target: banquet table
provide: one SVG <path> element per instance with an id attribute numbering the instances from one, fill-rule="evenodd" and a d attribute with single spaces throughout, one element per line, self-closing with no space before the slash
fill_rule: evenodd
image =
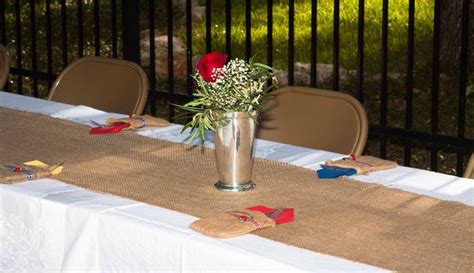
<path id="1" fill-rule="evenodd" d="M 33 271 L 286 271 L 386 271 L 384 269 L 313 251 L 288 245 L 251 234 L 230 239 L 220 240 L 201 235 L 187 227 L 198 218 L 180 212 L 108 194 L 99 193 L 72 185 L 52 178 L 34 180 L 11 185 L 0 184 L 1 199 L 0 270 L 8 272 Z M 408 167 L 399 166 L 393 169 L 376 172 L 366 176 L 356 176 L 352 179 L 365 183 L 376 183 L 388 188 L 392 188 L 449 201 L 459 202 L 469 206 L 474 206 L 474 184 L 472 180 Z M 121 118 L 125 115 L 105 112 L 85 106 L 74 106 L 0 91 L 0 107 L 36 113 L 67 120 L 93 127 L 97 123 L 103 124 L 110 117 Z M 255 157 L 279 161 L 316 171 L 324 161 L 338 159 L 346 155 L 257 139 L 255 145 Z M 173 124 L 164 128 L 142 128 L 136 133 L 143 136 L 179 143 L 185 143 L 186 133 L 181 134 L 182 125 Z M 212 134 L 208 134 L 203 145 L 197 140 L 193 144 L 213 148 Z"/>

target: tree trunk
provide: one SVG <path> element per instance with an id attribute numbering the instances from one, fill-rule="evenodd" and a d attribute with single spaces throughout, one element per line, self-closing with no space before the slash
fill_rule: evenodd
<path id="1" fill-rule="evenodd" d="M 440 18 L 440 61 L 441 69 L 445 72 L 456 70 L 459 66 L 460 62 L 461 48 L 462 18 L 462 10 L 463 0 L 440 0 L 441 7 Z M 471 0 L 469 8 L 469 29 L 468 34 L 469 38 L 468 62 L 470 67 L 474 67 L 474 5 Z"/>

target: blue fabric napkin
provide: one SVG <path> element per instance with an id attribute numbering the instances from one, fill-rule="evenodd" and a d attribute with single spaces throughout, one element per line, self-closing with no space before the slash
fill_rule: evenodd
<path id="1" fill-rule="evenodd" d="M 318 177 L 322 179 L 327 179 L 336 178 L 342 176 L 350 176 L 356 174 L 357 172 L 355 169 L 330 166 L 323 164 L 321 165 L 322 169 L 318 170 L 317 171 Z"/>

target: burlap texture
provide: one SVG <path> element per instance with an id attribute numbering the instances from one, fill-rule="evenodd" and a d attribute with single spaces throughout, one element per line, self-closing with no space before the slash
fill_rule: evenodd
<path id="1" fill-rule="evenodd" d="M 218 238 L 229 238 L 238 236 L 252 232 L 259 229 L 275 226 L 275 222 L 263 213 L 258 211 L 253 211 L 242 209 L 237 209 L 227 212 L 219 213 L 210 217 L 197 220 L 190 225 L 191 228 L 205 235 Z M 241 220 L 237 217 L 242 215 L 248 219 Z"/>
<path id="2" fill-rule="evenodd" d="M 332 166 L 344 168 L 348 168 L 355 169 L 358 175 L 365 174 L 371 172 L 389 169 L 397 167 L 397 163 L 392 161 L 382 159 L 370 156 L 357 156 L 355 160 L 347 159 L 342 159 L 334 161 L 330 160 L 326 161 L 327 166 Z"/>
<path id="3" fill-rule="evenodd" d="M 22 172 L 16 172 L 9 168 L 3 165 L 10 165 L 12 162 L 6 163 L 1 161 L 0 170 L 0 181 L 8 184 L 20 182 L 25 181 L 29 179 L 27 174 Z M 27 169 L 31 174 L 31 179 L 29 180 L 36 179 L 45 178 L 51 176 L 51 171 L 47 169 L 38 167 L 28 166 L 21 164 L 16 163 L 15 165 L 19 166 L 19 167 Z"/>
<path id="4" fill-rule="evenodd" d="M 313 171 L 274 161 L 256 159 L 252 180 L 258 185 L 254 191 L 238 193 L 221 192 L 214 189 L 213 185 L 217 180 L 213 151 L 144 137 L 128 132 L 117 134 L 88 135 L 89 128 L 70 122 L 39 115 L 0 108 L 0 163 L 19 162 L 35 159 L 50 162 L 60 159 L 64 160 L 64 172 L 55 178 L 92 190 L 109 193 L 204 218 L 235 208 L 244 208 L 260 204 L 276 207 L 291 207 L 295 209 L 295 221 L 272 228 L 259 230 L 254 234 L 288 244 L 392 270 L 403 271 L 474 272 L 474 208 L 455 202 L 450 202 L 376 185 L 346 180 L 318 180 Z"/>
<path id="5" fill-rule="evenodd" d="M 113 118 L 109 118 L 106 122 L 107 125 L 111 125 L 118 122 L 125 122 L 130 124 L 130 127 L 126 128 L 136 130 L 140 128 L 147 127 L 165 127 L 170 125 L 170 123 L 166 120 L 160 118 L 154 117 L 147 115 L 139 116 L 139 117 L 145 119 L 147 125 L 143 126 L 143 122 L 135 117 L 133 118 L 123 118 L 119 119 Z"/>

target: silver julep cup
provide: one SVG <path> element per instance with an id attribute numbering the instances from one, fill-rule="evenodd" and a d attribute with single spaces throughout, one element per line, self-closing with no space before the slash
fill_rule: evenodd
<path id="1" fill-rule="evenodd" d="M 219 180 L 214 186 L 220 190 L 236 192 L 250 190 L 254 188 L 255 184 L 251 182 L 251 178 L 253 165 L 253 146 L 255 135 L 256 126 L 255 122 L 255 118 L 256 113 L 240 112 L 226 113 L 224 117 L 226 121 L 225 125 L 217 129 L 215 133 L 215 148 L 216 162 Z"/>

